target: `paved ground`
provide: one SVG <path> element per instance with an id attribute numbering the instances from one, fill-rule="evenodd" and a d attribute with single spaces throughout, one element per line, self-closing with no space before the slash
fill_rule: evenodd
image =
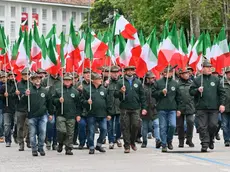
<path id="1" fill-rule="evenodd" d="M 142 150 L 138 144 L 138 151 L 127 154 L 123 154 L 123 148 L 116 148 L 113 150 L 108 150 L 108 145 L 105 145 L 108 151 L 104 154 L 98 152 L 94 155 L 89 155 L 87 150 L 74 150 L 74 156 L 66 156 L 64 153 L 60 154 L 54 151 L 46 151 L 46 157 L 32 157 L 31 150 L 27 149 L 23 152 L 19 152 L 17 145 L 13 144 L 11 148 L 6 148 L 4 144 L 0 144 L 0 172 L 114 172 L 151 172 L 155 171 L 162 172 L 207 172 L 230 172 L 230 148 L 224 148 L 223 139 L 220 141 L 216 141 L 215 150 L 207 153 L 200 153 L 200 147 L 198 137 L 196 134 L 194 140 L 195 148 L 190 148 L 186 147 L 181 149 L 177 148 L 178 144 L 177 138 L 175 137 L 173 145 L 174 145 L 174 150 L 167 153 L 161 153 L 161 151 L 154 148 L 154 139 L 149 140 L 148 148 Z"/>

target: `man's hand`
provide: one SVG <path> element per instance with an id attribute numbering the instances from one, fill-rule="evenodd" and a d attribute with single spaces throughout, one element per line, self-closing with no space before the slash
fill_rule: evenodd
<path id="1" fill-rule="evenodd" d="M 64 98 L 62 97 L 61 96 L 59 100 L 61 104 L 62 103 L 64 102 Z"/>
<path id="2" fill-rule="evenodd" d="M 80 116 L 77 116 L 76 119 L 77 122 L 80 122 L 81 118 Z"/>
<path id="3" fill-rule="evenodd" d="M 28 96 L 30 95 L 30 90 L 28 88 L 25 93 L 27 97 Z"/>
<path id="4" fill-rule="evenodd" d="M 110 80 L 106 80 L 104 83 L 105 88 L 106 87 L 110 84 Z"/>
<path id="5" fill-rule="evenodd" d="M 204 88 L 202 87 L 204 86 L 202 86 L 198 88 L 198 90 L 201 94 L 202 93 Z"/>
<path id="6" fill-rule="evenodd" d="M 180 117 L 181 115 L 181 111 L 177 111 L 176 113 L 177 117 Z"/>
<path id="7" fill-rule="evenodd" d="M 111 120 L 111 116 L 107 116 L 107 121 L 110 121 Z"/>
<path id="8" fill-rule="evenodd" d="M 17 94 L 15 95 L 20 95 L 20 91 L 18 90 L 17 89 L 15 93 Z"/>
<path id="9" fill-rule="evenodd" d="M 162 90 L 162 91 L 165 97 L 167 93 L 167 89 L 166 88 Z"/>
<path id="10" fill-rule="evenodd" d="M 83 86 L 81 85 L 79 85 L 77 89 L 81 91 L 83 90 Z"/>
<path id="11" fill-rule="evenodd" d="M 125 93 L 126 91 L 126 87 L 124 86 L 122 86 L 120 90 L 120 92 Z"/>
<path id="12" fill-rule="evenodd" d="M 49 121 L 52 121 L 53 117 L 54 116 L 50 115 L 48 117 Z"/>
<path id="13" fill-rule="evenodd" d="M 92 104 L 92 100 L 90 99 L 88 99 L 88 104 L 91 105 Z"/>
<path id="14" fill-rule="evenodd" d="M 223 113 L 225 110 L 225 106 L 221 105 L 220 105 L 219 109 L 220 113 Z"/>
<path id="15" fill-rule="evenodd" d="M 143 109 L 142 112 L 143 117 L 144 116 L 147 115 L 147 110 Z"/>
<path id="16" fill-rule="evenodd" d="M 8 97 L 8 92 L 5 92 L 4 95 L 6 97 Z"/>

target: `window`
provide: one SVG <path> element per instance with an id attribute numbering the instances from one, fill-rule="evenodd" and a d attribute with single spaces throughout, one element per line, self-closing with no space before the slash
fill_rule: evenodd
<path id="1" fill-rule="evenodd" d="M 72 12 L 72 17 L 73 21 L 76 21 L 76 12 Z"/>
<path id="2" fill-rule="evenodd" d="M 46 24 L 43 23 L 42 26 L 42 33 L 45 37 L 47 28 Z"/>
<path id="3" fill-rule="evenodd" d="M 62 25 L 62 31 L 65 36 L 66 33 L 66 25 Z"/>
<path id="4" fill-rule="evenodd" d="M 36 8 L 32 8 L 32 14 L 37 14 L 37 9 Z"/>
<path id="5" fill-rule="evenodd" d="M 11 7 L 11 16 L 13 19 L 16 15 L 16 8 L 15 7 Z"/>
<path id="6" fill-rule="evenodd" d="M 53 21 L 56 21 L 57 19 L 57 11 L 56 10 L 52 10 L 52 17 Z"/>
<path id="7" fill-rule="evenodd" d="M 27 8 L 26 7 L 22 7 L 22 12 L 27 12 Z"/>
<path id="8" fill-rule="evenodd" d="M 85 13 L 81 13 L 81 21 L 82 23 L 85 19 Z"/>
<path id="9" fill-rule="evenodd" d="M 0 6 L 0 17 L 4 17 L 5 15 L 5 7 L 4 6 Z"/>
<path id="10" fill-rule="evenodd" d="M 15 29 L 16 25 L 15 21 L 11 21 L 10 29 L 11 37 L 15 37 Z"/>
<path id="11" fill-rule="evenodd" d="M 3 27 L 4 27 L 4 21 L 2 20 L 0 20 L 0 26 Z"/>
<path id="12" fill-rule="evenodd" d="M 62 21 L 66 21 L 66 11 L 62 11 Z"/>
<path id="13" fill-rule="evenodd" d="M 47 9 L 42 9 L 42 18 L 43 20 L 47 20 Z"/>

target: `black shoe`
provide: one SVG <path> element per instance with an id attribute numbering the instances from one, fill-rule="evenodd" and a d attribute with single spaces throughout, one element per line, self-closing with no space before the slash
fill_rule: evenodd
<path id="1" fill-rule="evenodd" d="M 65 151 L 67 152 L 64 154 L 69 155 L 73 155 L 73 152 L 69 149 Z"/>
<path id="2" fill-rule="evenodd" d="M 158 140 L 156 142 L 156 147 L 158 150 L 161 146 L 161 142 L 162 141 Z"/>
<path id="3" fill-rule="evenodd" d="M 141 148 L 146 148 L 147 146 L 147 144 L 143 142 L 141 146 Z"/>
<path id="4" fill-rule="evenodd" d="M 186 143 L 189 147 L 195 147 L 195 146 L 191 140 L 187 140 Z"/>
<path id="5" fill-rule="evenodd" d="M 201 152 L 207 152 L 207 147 L 203 147 L 202 145 Z"/>
<path id="6" fill-rule="evenodd" d="M 216 140 L 220 140 L 220 135 L 218 134 L 214 137 L 216 137 Z"/>
<path id="7" fill-rule="evenodd" d="M 79 145 L 78 149 L 81 150 L 85 147 L 83 145 Z"/>
<path id="8" fill-rule="evenodd" d="M 19 151 L 24 151 L 24 144 L 20 143 L 22 144 L 19 144 Z"/>
<path id="9" fill-rule="evenodd" d="M 215 143 L 211 142 L 209 144 L 209 149 L 214 149 L 214 144 Z"/>
<path id="10" fill-rule="evenodd" d="M 173 147 L 172 142 L 168 142 L 168 148 L 169 150 L 173 150 Z"/>
<path id="11" fill-rule="evenodd" d="M 36 151 L 32 151 L 32 156 L 38 156 L 38 152 Z"/>
<path id="12" fill-rule="evenodd" d="M 225 142 L 225 147 L 229 147 L 230 146 L 230 142 L 228 141 Z"/>
<path id="13" fill-rule="evenodd" d="M 167 151 L 167 147 L 165 146 L 166 147 L 162 147 L 162 153 L 166 153 Z"/>
<path id="14" fill-rule="evenodd" d="M 95 150 L 100 151 L 98 152 L 103 152 L 103 153 L 107 151 L 102 147 L 100 146 L 96 146 Z"/>
<path id="15" fill-rule="evenodd" d="M 41 156 L 45 156 L 45 151 L 42 149 L 38 150 L 38 152 L 39 152 Z"/>
<path id="16" fill-rule="evenodd" d="M 57 145 L 52 145 L 52 150 L 57 150 Z"/>
<path id="17" fill-rule="evenodd" d="M 141 144 L 142 142 L 140 138 L 137 138 L 136 141 L 138 144 Z"/>
<path id="18" fill-rule="evenodd" d="M 95 150 L 94 149 L 90 149 L 89 152 L 89 154 L 94 154 L 95 152 Z"/>
<path id="19" fill-rule="evenodd" d="M 57 152 L 61 153 L 63 149 L 63 144 L 59 144 L 57 150 Z"/>
<path id="20" fill-rule="evenodd" d="M 183 148 L 184 146 L 184 140 L 179 140 L 179 145 L 178 146 L 179 148 Z"/>
<path id="21" fill-rule="evenodd" d="M 27 148 L 31 148 L 30 142 L 27 142 L 26 144 Z"/>

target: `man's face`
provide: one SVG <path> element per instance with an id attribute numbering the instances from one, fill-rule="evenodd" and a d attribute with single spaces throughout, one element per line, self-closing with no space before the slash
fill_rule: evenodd
<path id="1" fill-rule="evenodd" d="M 95 85 L 101 85 L 102 83 L 102 79 L 100 78 L 101 79 L 96 79 L 91 82 Z"/>
<path id="2" fill-rule="evenodd" d="M 190 72 L 188 72 L 180 74 L 181 78 L 185 80 L 188 80 L 190 76 L 189 73 Z"/>
<path id="3" fill-rule="evenodd" d="M 227 79 L 230 80 L 230 72 L 227 72 L 226 75 Z"/>
<path id="4" fill-rule="evenodd" d="M 41 82 L 41 78 L 39 77 L 35 77 L 37 78 L 33 78 L 32 81 L 35 86 L 40 86 Z"/>
<path id="5" fill-rule="evenodd" d="M 89 73 L 84 73 L 83 76 L 86 81 L 89 81 L 90 79 L 90 73 L 88 72 Z"/>
<path id="6" fill-rule="evenodd" d="M 111 72 L 111 78 L 115 80 L 117 80 L 119 77 L 119 72 Z"/>
<path id="7" fill-rule="evenodd" d="M 74 78 L 75 83 L 77 83 L 79 80 L 79 78 L 77 77 Z"/>
<path id="8" fill-rule="evenodd" d="M 220 75 L 217 73 L 212 73 L 212 75 L 218 77 Z"/>
<path id="9" fill-rule="evenodd" d="M 24 80 L 28 80 L 28 75 L 26 74 L 22 74 L 22 79 Z"/>
<path id="10" fill-rule="evenodd" d="M 8 78 L 8 80 L 13 80 L 14 76 L 13 78 L 13 75 L 9 75 Z"/>
<path id="11" fill-rule="evenodd" d="M 212 67 L 203 67 L 203 74 L 207 75 L 211 75 L 212 73 Z"/>
<path id="12" fill-rule="evenodd" d="M 1 80 L 4 84 L 5 83 L 7 79 L 6 78 L 5 76 L 1 78 Z"/>
<path id="13" fill-rule="evenodd" d="M 156 78 L 146 78 L 147 83 L 151 83 L 149 84 L 154 83 L 155 79 Z"/>
<path id="14" fill-rule="evenodd" d="M 135 70 L 133 69 L 129 69 L 125 70 L 125 75 L 129 76 L 133 76 L 135 74 Z"/>
<path id="15" fill-rule="evenodd" d="M 63 82 L 66 87 L 70 87 L 72 85 L 73 81 L 68 79 L 69 80 L 63 80 Z"/>
<path id="16" fill-rule="evenodd" d="M 103 72 L 103 76 L 106 77 L 108 77 L 109 73 L 110 72 L 105 71 L 107 72 Z"/>
<path id="17" fill-rule="evenodd" d="M 173 74 L 173 71 L 169 71 L 168 73 L 166 72 L 163 73 L 163 75 L 165 78 L 169 77 L 167 78 L 171 78 Z"/>

